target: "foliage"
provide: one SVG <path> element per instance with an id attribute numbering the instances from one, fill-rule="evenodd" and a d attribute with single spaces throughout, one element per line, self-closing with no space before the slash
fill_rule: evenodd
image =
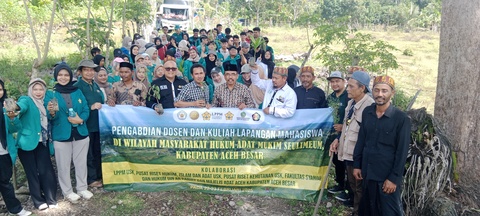
<path id="1" fill-rule="evenodd" d="M 253 38 L 255 37 L 251 36 L 249 37 L 251 41 L 250 45 L 255 49 L 253 50 L 257 50 L 259 48 L 263 49 L 261 50 L 266 50 L 266 44 L 263 38 L 264 37 Z M 256 57 L 255 58 L 256 60 Z"/>
<path id="2" fill-rule="evenodd" d="M 360 65 L 369 71 L 380 73 L 383 73 L 390 69 L 395 69 L 399 67 L 395 57 L 392 52 L 398 49 L 382 40 L 375 40 L 372 35 L 358 32 L 355 33 L 348 31 L 346 27 L 329 24 L 325 24 L 318 27 L 314 31 L 314 35 L 315 39 L 314 44 L 318 45 L 320 52 L 316 55 L 316 59 L 320 59 L 325 66 L 331 71 L 337 70 L 344 71 L 350 66 Z"/>
<path id="3" fill-rule="evenodd" d="M 404 181 L 404 189 L 402 194 L 402 198 L 406 206 L 406 215 L 420 215 L 424 214 L 425 207 L 440 193 L 447 187 L 452 187 L 452 156 L 451 145 L 435 124 L 433 116 L 426 113 L 426 108 L 421 109 L 408 111 L 408 114 L 411 119 L 412 125 L 411 142 L 408 154 L 406 170 Z"/>
<path id="4" fill-rule="evenodd" d="M 100 18 L 90 19 L 90 37 L 92 45 L 91 47 L 95 46 L 102 47 L 106 47 L 108 43 L 112 47 L 114 47 L 115 43 L 111 38 L 106 39 L 105 36 L 109 31 L 108 26 L 108 21 Z M 87 19 L 78 17 L 73 19 L 71 23 L 70 30 L 67 32 L 71 35 L 65 40 L 78 45 L 81 50 L 85 50 L 87 47 L 87 39 L 86 35 L 87 31 L 86 32 Z"/>
<path id="5" fill-rule="evenodd" d="M 408 56 L 413 56 L 413 51 L 412 50 L 407 48 L 408 49 L 405 49 L 402 53 L 403 55 Z"/>
<path id="6" fill-rule="evenodd" d="M 133 30 L 137 32 L 141 32 L 141 27 L 151 23 L 153 19 L 153 17 L 151 14 L 152 11 L 151 6 L 148 2 L 149 1 L 143 0 L 140 1 L 136 0 L 123 0 L 126 2 L 117 5 L 122 5 L 125 4 L 125 18 L 127 21 L 131 21 L 135 23 L 137 28 Z M 119 20 L 122 20 L 123 14 L 123 7 L 117 6 L 115 9 L 116 18 Z"/>
<path id="7" fill-rule="evenodd" d="M 394 105 L 398 108 L 404 111 L 406 111 L 407 108 L 410 102 L 413 98 L 412 96 L 408 96 L 404 91 L 397 87 L 395 90 L 395 94 L 392 100 L 393 105 Z"/>
<path id="8" fill-rule="evenodd" d="M 148 93 L 147 99 L 150 100 L 153 98 L 157 101 L 157 104 L 160 103 L 159 101 L 161 97 L 160 94 L 160 90 L 159 86 L 155 85 L 152 85 L 150 88 L 149 92 Z"/>

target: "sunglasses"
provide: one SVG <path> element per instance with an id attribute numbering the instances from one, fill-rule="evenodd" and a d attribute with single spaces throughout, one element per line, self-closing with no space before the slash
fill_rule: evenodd
<path id="1" fill-rule="evenodd" d="M 168 71 L 175 71 L 178 69 L 175 67 L 165 67 L 165 70 Z"/>

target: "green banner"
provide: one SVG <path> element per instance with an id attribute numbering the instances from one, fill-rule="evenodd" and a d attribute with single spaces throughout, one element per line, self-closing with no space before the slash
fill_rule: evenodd
<path id="1" fill-rule="evenodd" d="M 164 115 L 158 115 L 151 109 L 144 107 L 122 106 L 111 107 L 105 106 L 100 110 L 100 124 L 102 151 L 103 182 L 106 190 L 164 191 L 179 190 L 198 191 L 210 193 L 233 193 L 266 195 L 294 199 L 311 201 L 316 198 L 328 165 L 328 159 L 324 144 L 333 124 L 330 109 L 315 109 L 297 110 L 293 118 L 281 119 L 266 115 L 261 110 L 253 109 L 214 108 L 208 109 L 166 109 Z"/>

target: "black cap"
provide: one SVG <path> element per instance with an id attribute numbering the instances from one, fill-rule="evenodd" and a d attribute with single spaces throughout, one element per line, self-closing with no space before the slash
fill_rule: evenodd
<path id="1" fill-rule="evenodd" d="M 133 70 L 133 65 L 131 63 L 127 62 L 121 62 L 119 66 L 121 68 L 122 67 L 126 67 L 131 69 L 129 70 Z"/>
<path id="2" fill-rule="evenodd" d="M 229 47 L 228 48 L 229 51 L 232 49 L 238 50 L 237 49 L 235 46 L 231 46 Z"/>
<path id="3" fill-rule="evenodd" d="M 115 58 L 120 57 L 122 56 L 123 52 L 122 53 L 121 49 L 114 49 L 113 53 Z"/>
<path id="4" fill-rule="evenodd" d="M 224 66 L 224 70 L 227 71 L 236 71 L 238 74 L 238 71 L 239 73 L 238 68 L 236 64 L 225 64 Z"/>

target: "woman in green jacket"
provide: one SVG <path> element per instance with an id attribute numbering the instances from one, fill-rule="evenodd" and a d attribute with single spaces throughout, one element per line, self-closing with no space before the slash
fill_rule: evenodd
<path id="1" fill-rule="evenodd" d="M 16 159 L 16 150 L 15 141 L 12 135 L 20 126 L 20 122 L 17 118 L 13 118 L 17 115 L 12 111 L 7 112 L 4 108 L 4 101 L 7 97 L 7 91 L 6 93 L 4 82 L 0 79 L 0 111 L 3 111 L 0 115 L 0 192 L 5 203 L 7 209 L 10 213 L 18 215 L 29 215 L 32 213 L 24 209 L 23 208 L 19 200 L 15 196 L 15 191 L 11 182 L 10 181 L 13 172 L 12 169 L 14 163 Z"/>
<path id="2" fill-rule="evenodd" d="M 82 93 L 72 82 L 73 75 L 72 71 L 68 65 L 64 63 L 55 67 L 54 72 L 54 79 L 58 82 L 55 86 L 53 92 L 49 91 L 45 97 L 45 104 L 47 104 L 48 116 L 52 123 L 52 138 L 54 142 L 55 156 L 58 173 L 58 180 L 63 194 L 65 198 L 74 203 L 81 197 L 85 199 L 90 199 L 93 195 L 87 188 L 87 156 L 89 144 L 88 130 L 86 126 L 86 121 L 89 116 L 89 108 L 86 99 Z M 70 176 L 70 166 L 72 159 L 75 167 L 76 185 L 77 193 L 73 192 Z M 55 98 L 58 106 L 51 100 Z M 73 109 L 73 112 L 69 111 Z"/>
<path id="3" fill-rule="evenodd" d="M 55 173 L 50 159 L 50 155 L 48 143 L 48 124 L 47 113 L 44 104 L 44 99 L 46 91 L 46 82 L 38 78 L 30 81 L 28 88 L 28 96 L 21 96 L 16 104 L 20 111 L 19 118 L 21 122 L 21 128 L 17 135 L 18 156 L 24 168 L 28 183 L 30 194 L 35 207 L 41 210 L 48 208 L 57 208 L 56 192 L 57 186 L 55 177 Z"/>

